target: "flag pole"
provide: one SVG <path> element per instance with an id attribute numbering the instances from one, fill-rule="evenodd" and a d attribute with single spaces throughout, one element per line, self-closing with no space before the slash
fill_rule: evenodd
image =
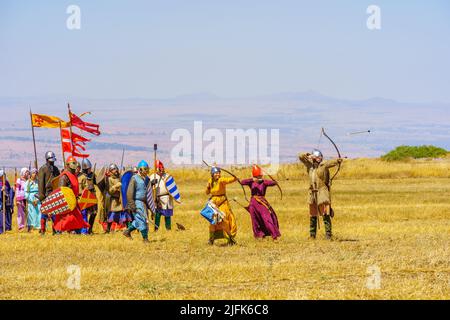
<path id="1" fill-rule="evenodd" d="M 62 151 L 62 159 L 64 165 L 65 162 L 65 158 L 64 145 L 63 141 L 62 128 L 61 121 L 59 121 L 60 134 L 60 138 Z"/>
<path id="2" fill-rule="evenodd" d="M 154 152 L 154 174 L 155 179 L 158 177 L 156 163 L 157 157 L 157 153 L 158 145 L 156 144 L 155 143 L 153 148 Z M 159 187 L 160 178 L 160 176 L 157 182 L 158 183 L 153 186 L 153 193 L 155 204 L 156 211 L 158 208 L 158 204 L 157 189 L 158 185 Z M 152 215 L 152 220 L 154 219 L 153 216 L 155 215 Z"/>
<path id="3" fill-rule="evenodd" d="M 31 124 L 32 134 L 34 149 L 34 154 L 35 158 L 34 163 L 35 169 L 38 169 L 38 165 L 37 154 L 36 146 L 35 135 L 33 121 L 32 116 L 32 112 L 30 107 L 30 118 Z"/>
<path id="4" fill-rule="evenodd" d="M 71 148 L 72 146 L 71 150 L 71 154 L 73 157 L 73 148 L 74 150 L 72 135 L 73 131 L 72 130 L 72 115 L 70 105 L 68 102 L 68 108 L 69 122 L 70 138 Z"/>

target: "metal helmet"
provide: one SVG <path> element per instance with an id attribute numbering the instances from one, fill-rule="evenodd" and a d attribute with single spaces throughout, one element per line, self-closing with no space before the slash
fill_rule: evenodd
<path id="1" fill-rule="evenodd" d="M 52 162 L 56 162 L 56 157 L 54 153 L 55 152 L 49 151 L 47 153 L 46 151 L 45 157 L 46 161 Z"/>
<path id="2" fill-rule="evenodd" d="M 211 176 L 214 176 L 214 174 L 222 172 L 221 171 L 221 169 L 217 167 L 212 167 L 211 170 Z"/>
<path id="3" fill-rule="evenodd" d="M 139 173 L 142 174 L 147 175 L 149 171 L 149 166 L 147 162 L 143 160 L 141 161 L 140 161 L 137 167 Z"/>
<path id="4" fill-rule="evenodd" d="M 149 169 L 149 167 L 148 163 L 144 160 L 143 160 L 139 162 L 137 166 L 137 170 L 138 169 L 144 168 Z"/>
<path id="5" fill-rule="evenodd" d="M 163 163 L 159 160 L 156 160 L 155 162 L 155 166 L 157 169 L 158 170 L 162 172 L 162 170 L 163 172 L 165 168 Z"/>
<path id="6" fill-rule="evenodd" d="M 67 159 L 66 163 L 67 167 L 73 170 L 76 170 L 77 168 L 78 163 L 76 159 L 72 156 L 69 156 Z"/>
<path id="7" fill-rule="evenodd" d="M 118 166 L 115 164 L 110 164 L 109 167 L 109 171 L 118 170 L 119 170 Z"/>
<path id="8" fill-rule="evenodd" d="M 82 161 L 81 166 L 82 170 L 87 170 L 92 168 L 92 165 L 89 159 L 85 158 Z"/>
<path id="9" fill-rule="evenodd" d="M 323 158 L 323 155 L 321 151 L 317 149 L 314 149 L 312 153 L 312 154 L 314 157 L 318 157 Z"/>

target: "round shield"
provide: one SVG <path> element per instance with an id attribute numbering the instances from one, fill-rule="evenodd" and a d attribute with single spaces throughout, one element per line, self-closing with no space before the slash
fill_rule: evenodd
<path id="1" fill-rule="evenodd" d="M 102 193 L 105 192 L 106 188 L 106 169 L 104 166 L 99 172 L 96 177 L 96 179 L 97 185 L 99 189 Z"/>
<path id="2" fill-rule="evenodd" d="M 77 205 L 77 201 L 76 197 L 71 188 L 66 187 L 62 187 L 52 192 L 42 203 L 41 206 L 41 213 L 47 215 L 60 215 L 69 213 L 73 211 Z"/>

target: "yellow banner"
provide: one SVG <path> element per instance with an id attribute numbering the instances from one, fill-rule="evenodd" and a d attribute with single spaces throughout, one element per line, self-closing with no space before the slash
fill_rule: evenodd
<path id="1" fill-rule="evenodd" d="M 60 122 L 62 128 L 66 128 L 70 126 L 70 124 L 57 117 L 53 116 L 38 114 L 32 114 L 32 123 L 33 127 L 48 128 L 60 128 Z"/>

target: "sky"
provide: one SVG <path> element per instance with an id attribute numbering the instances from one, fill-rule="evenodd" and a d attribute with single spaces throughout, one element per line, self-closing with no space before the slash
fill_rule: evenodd
<path id="1" fill-rule="evenodd" d="M 96 98 L 164 98 L 206 91 L 222 97 L 240 97 L 312 90 L 337 98 L 358 99 L 381 97 L 407 102 L 450 102 L 450 1 L 419 1 L 343 0 L 339 1 L 189 0 L 146 1 L 134 0 L 120 1 L 116 0 L 24 1 L 0 0 L 0 97 L 58 96 Z M 70 30 L 66 27 L 67 7 L 73 4 L 81 8 L 81 30 Z M 381 30 L 369 30 L 365 24 L 369 15 L 365 11 L 370 4 L 381 8 Z"/>

